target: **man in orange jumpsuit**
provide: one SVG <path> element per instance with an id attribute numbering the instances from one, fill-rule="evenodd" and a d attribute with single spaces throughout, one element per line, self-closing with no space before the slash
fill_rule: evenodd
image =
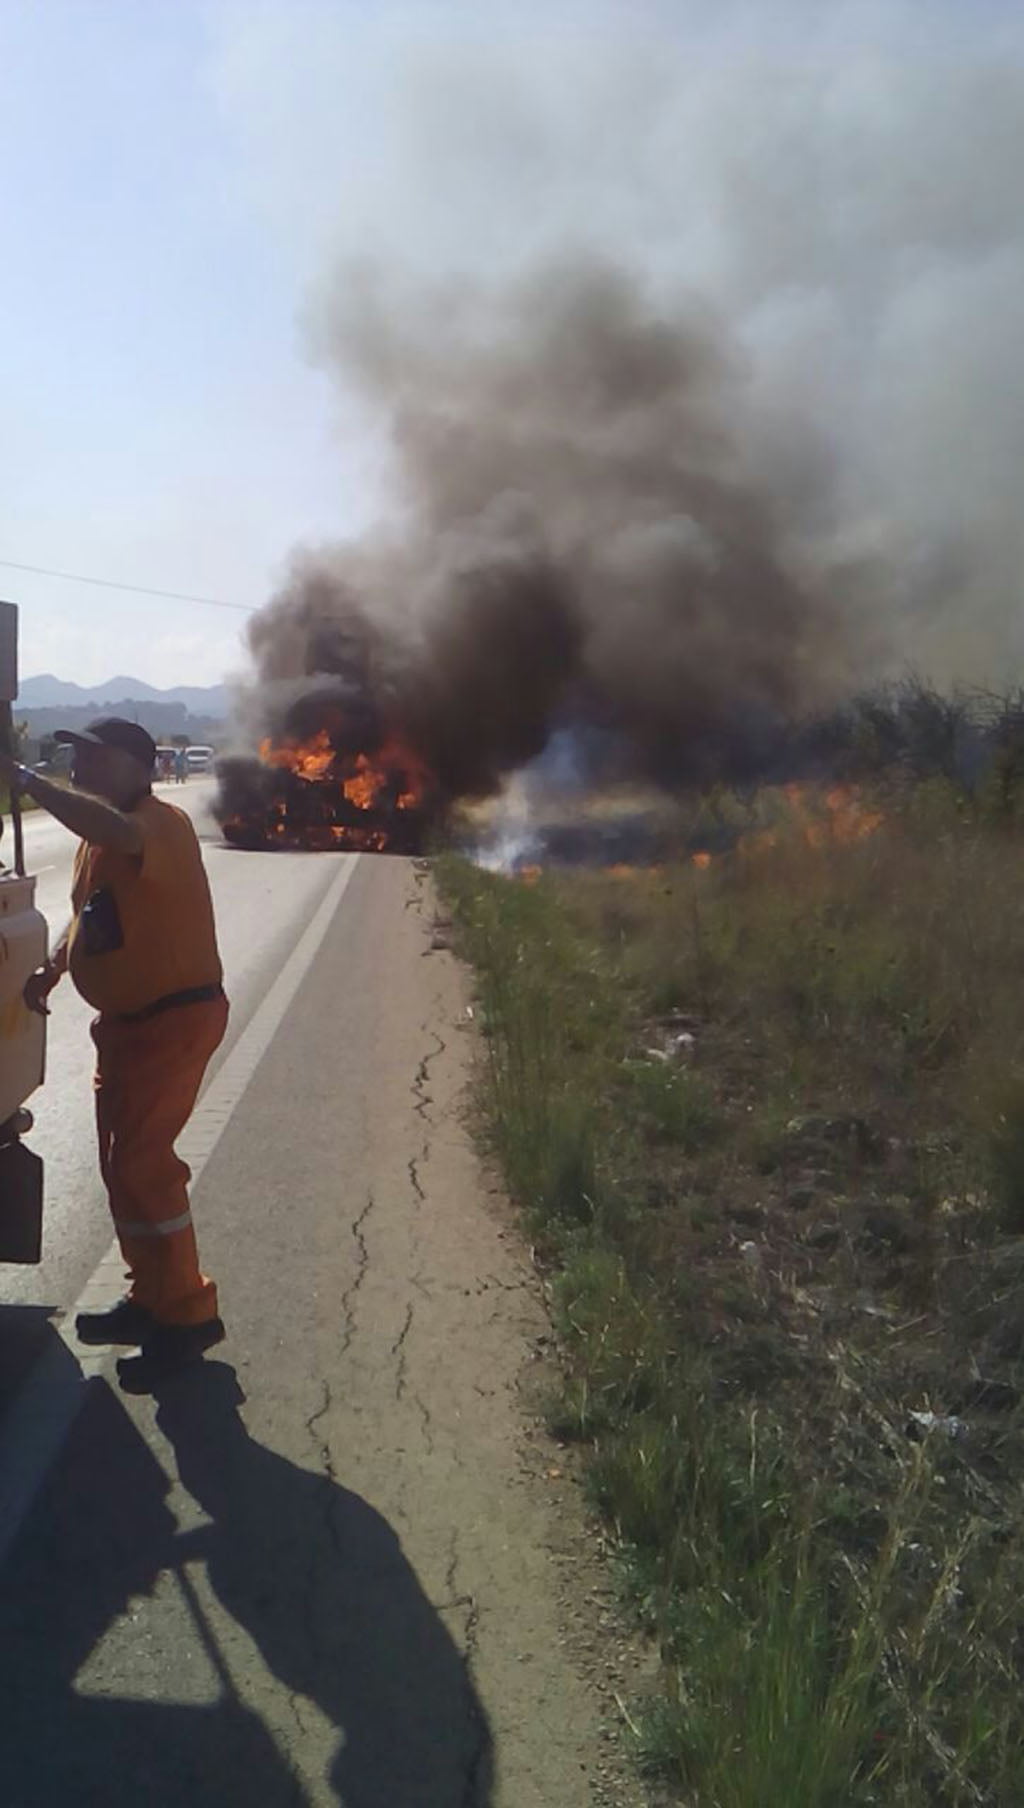
<path id="1" fill-rule="evenodd" d="M 207 1064 L 224 1036 L 228 1017 L 209 888 L 195 831 L 188 815 L 151 794 L 156 745 L 140 725 L 107 717 L 81 733 L 61 732 L 55 738 L 73 747 L 71 791 L 2 758 L 0 772 L 81 837 L 74 864 L 71 923 L 46 964 L 26 985 L 26 1003 L 45 1013 L 49 994 L 65 972 L 98 1014 L 91 1028 L 97 1051 L 95 1086 L 100 1165 L 130 1284 L 128 1294 L 108 1312 L 80 1313 L 75 1327 L 82 1342 L 139 1345 L 142 1355 L 119 1364 L 122 1386 L 141 1392 L 224 1338 L 215 1285 L 200 1272 L 187 1188 L 190 1172 L 173 1147 L 192 1112 Z"/>

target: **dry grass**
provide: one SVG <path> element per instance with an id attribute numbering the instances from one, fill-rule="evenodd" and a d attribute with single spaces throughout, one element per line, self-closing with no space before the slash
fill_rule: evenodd
<path id="1" fill-rule="evenodd" d="M 701 1808 L 846 1808 L 846 1804 L 1018 1804 L 1024 1797 L 1017 1701 L 1022 1650 L 1020 1385 L 1024 1337 L 1024 912 L 1017 878 L 1022 844 L 935 784 L 906 794 L 868 840 L 809 847 L 799 822 L 700 871 L 689 864 L 652 874 L 549 876 L 530 889 L 452 863 L 443 875 L 481 984 L 491 1125 L 511 1184 L 555 1273 L 569 1374 L 556 1428 L 588 1444 L 594 1498 L 618 1530 L 632 1593 L 664 1652 L 666 1703 L 645 1721 L 643 1754 Z"/>

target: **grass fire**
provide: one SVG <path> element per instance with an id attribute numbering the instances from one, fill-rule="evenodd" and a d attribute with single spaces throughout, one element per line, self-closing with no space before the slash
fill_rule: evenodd
<path id="1" fill-rule="evenodd" d="M 457 942 L 476 969 L 487 1129 L 556 1300 L 565 1374 L 549 1405 L 551 1429 L 584 1455 L 592 1496 L 613 1530 L 624 1591 L 661 1656 L 661 1696 L 633 1710 L 641 1759 L 679 1801 L 759 1807 L 1009 1808 L 1024 1799 L 1019 1707 L 1024 1393 L 1024 1008 L 1016 978 L 1024 956 L 1018 877 L 1024 821 L 1024 713 L 1020 697 L 948 697 L 911 683 L 861 701 L 799 743 L 816 776 L 689 792 L 621 861 L 622 825 L 590 821 L 590 859 L 572 860 L 544 815 L 505 824 L 505 857 L 491 873 L 450 857 L 440 868 Z"/>

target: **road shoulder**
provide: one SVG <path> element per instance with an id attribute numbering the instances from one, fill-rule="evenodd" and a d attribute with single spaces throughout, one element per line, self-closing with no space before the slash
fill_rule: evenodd
<path id="1" fill-rule="evenodd" d="M 387 1521 L 461 1656 L 488 1725 L 495 1772 L 494 1808 L 578 1808 L 643 1801 L 617 1749 L 624 1651 L 612 1632 L 611 1588 L 566 1458 L 546 1435 L 537 1412 L 537 1358 L 550 1349 L 550 1325 L 537 1278 L 506 1203 L 488 1181 L 467 1124 L 474 1035 L 467 1031 L 468 977 L 434 933 L 435 904 L 428 876 L 403 861 L 362 861 L 349 900 L 207 1175 L 197 1207 L 202 1225 L 207 1195 L 214 1229 L 203 1241 L 220 1274 L 250 1427 L 361 1496 Z M 248 1168 L 262 1196 L 246 1267 L 238 1274 L 240 1226 L 225 1235 L 218 1196 Z M 278 1312 L 253 1313 L 256 1291 L 244 1286 L 250 1265 L 260 1269 L 259 1293 L 272 1272 Z"/>

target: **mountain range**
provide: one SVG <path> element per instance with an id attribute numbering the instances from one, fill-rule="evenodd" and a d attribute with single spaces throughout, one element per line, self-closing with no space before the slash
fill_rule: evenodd
<path id="1" fill-rule="evenodd" d="M 142 703 L 181 704 L 190 715 L 220 718 L 227 717 L 229 707 L 228 690 L 223 684 L 206 687 L 181 685 L 162 690 L 130 676 L 118 675 L 97 685 L 87 686 L 61 679 L 52 674 L 40 674 L 21 681 L 16 708 L 27 709 L 94 707 L 132 702 Z"/>

